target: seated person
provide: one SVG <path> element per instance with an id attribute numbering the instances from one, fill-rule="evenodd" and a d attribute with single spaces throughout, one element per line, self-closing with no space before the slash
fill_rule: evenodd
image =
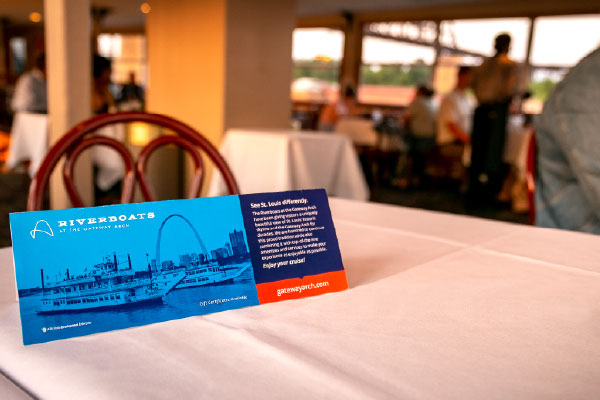
<path id="1" fill-rule="evenodd" d="M 45 62 L 45 56 L 43 53 L 36 57 L 34 68 L 20 76 L 16 83 L 11 105 L 14 112 L 33 113 L 47 113 L 46 71 Z"/>
<path id="2" fill-rule="evenodd" d="M 466 89 L 470 86 L 472 78 L 472 68 L 464 66 L 459 69 L 457 79 L 457 83 L 454 89 L 444 96 L 441 103 L 437 121 L 437 131 L 436 142 L 439 154 L 443 160 L 450 164 L 445 166 L 450 169 L 449 173 L 451 177 L 462 178 L 454 174 L 452 170 L 455 167 L 451 164 L 461 163 L 463 159 L 469 157 L 464 157 L 465 146 L 470 143 L 471 124 L 473 109 L 471 103 L 466 93 Z"/>
<path id="3" fill-rule="evenodd" d="M 559 84 L 554 89 L 544 104 L 543 111 L 535 121 L 538 150 L 537 155 L 537 178 L 535 190 L 536 225 L 540 226 L 573 230 L 600 234 L 600 49 L 599 47 L 573 67 Z"/>
<path id="4" fill-rule="evenodd" d="M 436 108 L 433 99 L 433 90 L 421 84 L 417 89 L 415 97 L 411 103 L 407 108 L 404 117 L 405 123 L 410 139 L 410 151 L 412 158 L 412 165 L 410 178 L 418 184 L 424 178 L 427 160 L 433 151 L 435 146 L 436 128 Z"/>
<path id="5" fill-rule="evenodd" d="M 319 130 L 326 131 L 333 131 L 340 117 L 351 115 L 360 115 L 360 109 L 357 103 L 355 90 L 351 87 L 346 87 L 341 97 L 336 102 L 327 104 L 322 111 L 319 118 Z"/>

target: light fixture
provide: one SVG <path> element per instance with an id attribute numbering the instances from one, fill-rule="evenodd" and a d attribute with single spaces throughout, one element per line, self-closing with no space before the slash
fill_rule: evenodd
<path id="1" fill-rule="evenodd" d="M 147 14 L 151 11 L 151 7 L 149 3 L 147 2 L 145 2 L 141 4 L 140 9 L 142 13 Z"/>
<path id="2" fill-rule="evenodd" d="M 42 20 L 42 16 L 41 13 L 37 12 L 33 12 L 29 14 L 29 20 L 32 22 L 37 23 L 41 21 Z"/>
<path id="3" fill-rule="evenodd" d="M 152 137 L 152 133 L 149 125 L 145 123 L 139 122 L 134 122 L 129 125 L 129 141 L 131 145 L 135 146 L 142 147 L 146 145 L 151 141 Z"/>

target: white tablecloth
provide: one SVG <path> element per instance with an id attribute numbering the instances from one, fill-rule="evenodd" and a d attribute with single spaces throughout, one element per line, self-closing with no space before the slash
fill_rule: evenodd
<path id="1" fill-rule="evenodd" d="M 533 130 L 531 126 L 527 127 L 523 126 L 524 117 L 521 115 L 514 115 L 509 118 L 507 125 L 507 133 L 503 157 L 503 161 L 511 165 L 515 168 L 520 179 L 525 179 L 527 161 L 528 149 Z"/>
<path id="2" fill-rule="evenodd" d="M 373 121 L 371 120 L 359 117 L 344 117 L 339 120 L 335 126 L 335 132 L 341 134 L 348 136 L 355 145 L 375 147 L 378 143 L 378 137 L 377 133 L 373 128 Z"/>
<path id="3" fill-rule="evenodd" d="M 260 130 L 240 130 L 236 129 L 227 131 L 219 150 L 228 163 L 240 187 L 241 193 L 249 193 L 324 188 L 330 196 L 361 200 L 367 200 L 369 196 L 368 188 L 355 151 L 349 139 L 341 135 L 320 132 L 314 133 L 290 131 Z M 213 174 L 208 194 L 214 196 L 227 194 L 221 174 Z"/>
<path id="4" fill-rule="evenodd" d="M 14 118 L 10 138 L 9 152 L 6 164 L 7 168 L 13 168 L 20 162 L 30 160 L 29 172 L 30 176 L 34 175 L 41 164 L 48 150 L 48 116 L 44 114 L 17 113 Z"/>
<path id="5" fill-rule="evenodd" d="M 595 399 L 600 391 L 600 237 L 390 206 L 335 199 L 331 203 L 350 290 L 323 296 L 271 304 L 26 347 L 21 344 L 18 304 L 14 300 L 10 249 L 0 250 L 0 371 L 39 398 L 132 399 L 146 398 L 293 399 Z"/>

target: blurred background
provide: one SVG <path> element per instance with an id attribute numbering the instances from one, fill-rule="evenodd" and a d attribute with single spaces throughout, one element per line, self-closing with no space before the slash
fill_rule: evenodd
<path id="1" fill-rule="evenodd" d="M 600 45 L 600 7 L 597 1 L 577 0 L 566 2 L 553 1 L 439 0 L 373 0 L 369 1 L 261 0 L 246 2 L 239 0 L 159 0 L 146 2 L 130 0 L 4 0 L 0 8 L 0 246 L 10 245 L 7 213 L 24 210 L 31 175 L 31 160 L 7 164 L 17 111 L 12 105 L 19 78 L 34 68 L 41 53 L 46 57 L 47 103 L 48 137 L 39 139 L 51 146 L 70 126 L 94 114 L 88 97 L 96 91 L 92 54 L 110 61 L 107 111 L 140 110 L 162 113 L 181 119 L 207 136 L 218 147 L 228 129 L 286 129 L 296 131 L 323 131 L 323 115 L 328 104 L 338 104 L 346 88 L 353 90 L 357 107 L 352 116 L 369 122 L 367 128 L 374 136 L 371 142 L 352 139 L 373 201 L 528 223 L 528 206 L 510 197 L 520 189 L 511 182 L 509 198 L 483 207 L 465 207 L 464 177 L 439 174 L 439 165 L 429 161 L 414 184 L 406 108 L 415 100 L 419 85 L 430 89 L 435 110 L 456 85 L 460 66 L 476 67 L 493 54 L 496 35 L 507 32 L 512 39 L 508 55 L 518 66 L 524 94 L 510 109 L 516 131 L 531 129 L 531 121 L 540 113 L 550 92 L 577 62 Z M 165 148 L 158 153 L 152 174 L 160 198 L 180 198 L 186 189 L 187 159 L 178 149 Z M 142 124 L 124 126 L 120 137 L 134 154 L 161 132 Z M 69 205 L 57 189 L 49 192 L 49 205 L 56 209 Z M 94 190 L 88 176 L 88 199 L 96 205 L 106 191 Z M 506 170 L 522 180 L 523 165 L 507 162 Z M 518 138 L 515 153 L 526 151 L 527 141 Z M 332 130 L 352 136 L 351 128 Z M 471 88 L 466 92 L 476 106 Z"/>

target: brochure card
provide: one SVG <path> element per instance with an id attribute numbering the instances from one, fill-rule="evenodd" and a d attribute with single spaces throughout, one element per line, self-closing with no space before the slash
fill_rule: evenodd
<path id="1" fill-rule="evenodd" d="M 48 211 L 12 213 L 10 219 L 24 345 L 38 343 L 278 301 L 299 298 L 347 289 L 347 282 L 325 190 L 312 190 L 179 200 Z"/>

